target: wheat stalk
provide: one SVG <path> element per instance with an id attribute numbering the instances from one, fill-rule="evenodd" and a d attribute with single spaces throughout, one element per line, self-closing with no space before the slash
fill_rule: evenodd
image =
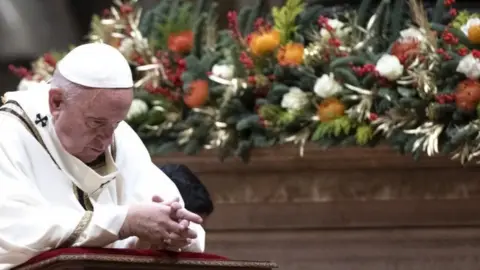
<path id="1" fill-rule="evenodd" d="M 426 37 L 429 42 L 432 46 L 436 47 L 437 41 L 437 35 L 431 30 L 429 21 L 428 20 L 427 14 L 424 8 L 423 1 L 421 0 L 409 0 L 409 5 L 412 16 L 412 19 L 418 26 L 419 27 L 425 31 Z"/>

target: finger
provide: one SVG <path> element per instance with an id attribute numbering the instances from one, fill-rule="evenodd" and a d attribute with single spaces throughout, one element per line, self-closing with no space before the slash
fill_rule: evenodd
<path id="1" fill-rule="evenodd" d="M 173 220 L 169 220 L 166 224 L 166 228 L 169 233 L 171 233 L 165 238 L 170 238 L 170 235 L 172 233 L 174 233 L 180 235 L 184 230 L 182 226 L 178 223 Z"/>
<path id="2" fill-rule="evenodd" d="M 186 230 L 189 226 L 190 222 L 188 220 L 182 219 L 184 220 L 181 220 L 179 224 Z"/>
<path id="3" fill-rule="evenodd" d="M 169 239 L 172 241 L 178 241 L 189 242 L 193 241 L 189 238 L 188 237 L 188 230 L 184 231 L 185 235 L 173 233 L 170 233 Z"/>
<path id="4" fill-rule="evenodd" d="M 170 235 L 170 239 L 174 233 L 175 234 L 178 236 L 174 236 L 184 239 L 193 239 L 197 238 L 197 233 L 193 230 L 188 228 L 184 230 L 179 231 L 181 232 L 173 233 Z"/>
<path id="5" fill-rule="evenodd" d="M 163 200 L 160 196 L 156 195 L 155 194 L 152 198 L 152 202 L 159 203 L 163 202 Z"/>
<path id="6" fill-rule="evenodd" d="M 156 237 L 162 240 L 158 243 L 163 243 L 163 239 L 168 239 L 170 236 L 170 231 L 168 229 L 164 229 L 162 228 L 159 233 L 158 237 Z"/>
<path id="7" fill-rule="evenodd" d="M 172 243 L 166 246 L 166 247 L 170 249 L 177 250 L 183 248 L 188 245 L 190 245 L 191 241 L 190 239 L 180 239 L 182 240 L 177 240 L 170 242 Z"/>
<path id="8" fill-rule="evenodd" d="M 144 237 L 144 239 L 153 245 L 164 245 L 164 239 L 169 239 L 170 235 L 170 233 L 164 226 L 160 226 L 162 227 L 158 228 L 150 233 L 149 234 L 148 236 Z"/>
<path id="9" fill-rule="evenodd" d="M 177 197 L 173 199 L 168 201 L 163 201 L 163 203 L 170 206 L 175 203 L 179 202 L 180 199 Z"/>
<path id="10" fill-rule="evenodd" d="M 197 238 L 197 234 L 194 230 L 191 229 L 185 230 L 179 235 L 188 239 L 195 239 Z"/>
<path id="11" fill-rule="evenodd" d="M 185 247 L 186 246 L 191 244 L 192 242 L 192 240 L 188 238 L 185 238 L 177 234 L 173 233 L 169 235 L 170 236 L 168 244 L 166 247 L 169 249 L 173 250 L 177 250 Z"/>
<path id="12" fill-rule="evenodd" d="M 202 218 L 198 215 L 189 211 L 184 208 L 183 208 L 176 210 L 176 218 L 180 220 L 184 219 L 185 220 L 199 224 L 200 224 L 203 222 Z"/>
<path id="13" fill-rule="evenodd" d="M 171 203 L 170 206 L 172 209 L 172 211 L 176 211 L 183 208 L 183 206 L 178 202 L 180 201 L 175 201 Z"/>
<path id="14" fill-rule="evenodd" d="M 172 233 L 177 235 L 183 238 L 189 238 L 193 239 L 197 238 L 197 234 L 194 230 L 187 228 L 188 229 L 183 229 L 180 225 L 180 224 L 173 221 L 169 222 L 168 223 L 168 224 L 170 235 L 167 237 L 170 238 Z"/>

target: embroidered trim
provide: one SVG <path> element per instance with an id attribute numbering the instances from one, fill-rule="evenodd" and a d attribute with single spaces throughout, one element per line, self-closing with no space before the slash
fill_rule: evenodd
<path id="1" fill-rule="evenodd" d="M 0 109 L 0 113 L 1 112 L 7 113 L 19 119 L 21 122 L 30 132 L 41 145 L 48 154 L 52 160 L 59 170 L 62 170 L 46 146 L 43 140 L 35 126 L 18 102 L 12 100 L 8 100 Z M 85 229 L 90 221 L 93 212 L 91 211 L 87 211 L 84 216 L 72 234 L 62 246 L 66 244 L 69 246 L 74 243 Z M 89 206 L 86 206 L 89 204 L 91 209 L 93 210 L 93 206 L 88 198 L 87 194 L 87 200 L 84 202 L 88 202 L 84 208 L 88 210 Z M 75 191 L 76 188 L 80 190 L 73 182 L 72 184 L 78 201 L 82 204 L 81 200 Z M 73 241 L 70 245 L 69 243 L 73 238 Z"/>
<path id="2" fill-rule="evenodd" d="M 86 211 L 93 211 L 94 209 L 94 208 L 87 193 L 84 192 L 79 188 L 75 186 L 73 188 L 74 194 L 81 205 Z"/>
<path id="3" fill-rule="evenodd" d="M 61 168 L 60 167 L 57 163 L 48 149 L 45 144 L 43 140 L 35 126 L 28 116 L 25 113 L 25 112 L 19 103 L 15 101 L 11 100 L 8 100 L 1 108 L 0 106 L 0 111 L 2 111 L 6 113 L 9 113 L 14 116 L 18 118 L 22 123 L 30 132 L 41 145 L 45 150 L 59 170 Z"/>
<path id="4" fill-rule="evenodd" d="M 41 114 L 39 113 L 37 113 L 35 121 L 35 124 L 39 124 L 43 127 L 46 127 L 48 122 L 48 117 L 46 116 L 41 116 Z"/>
<path id="5" fill-rule="evenodd" d="M 86 211 L 82 218 L 73 232 L 67 239 L 65 242 L 61 244 L 59 248 L 63 248 L 70 247 L 76 242 L 84 231 L 85 231 L 93 216 L 93 212 L 91 211 Z"/>

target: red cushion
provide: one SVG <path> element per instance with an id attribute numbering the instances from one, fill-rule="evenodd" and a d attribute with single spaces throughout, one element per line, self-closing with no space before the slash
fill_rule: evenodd
<path id="1" fill-rule="evenodd" d="M 220 256 L 211 254 L 203 253 L 198 253 L 184 252 L 180 253 L 165 251 L 146 250 L 128 249 L 118 249 L 96 248 L 66 248 L 62 249 L 59 249 L 48 251 L 34 257 L 22 265 L 23 266 L 36 263 L 63 255 L 86 255 L 90 254 L 107 255 L 132 256 L 151 257 L 167 257 L 185 260 L 193 259 L 210 260 L 228 260 L 230 259 Z"/>

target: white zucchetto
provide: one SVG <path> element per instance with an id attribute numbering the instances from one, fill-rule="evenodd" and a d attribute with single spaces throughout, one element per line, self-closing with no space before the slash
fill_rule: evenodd
<path id="1" fill-rule="evenodd" d="M 57 69 L 65 78 L 74 83 L 84 86 L 94 88 L 133 88 L 133 82 L 132 73 L 126 58 L 115 48 L 109 45 L 102 43 L 90 43 L 76 47 L 60 60 L 57 65 Z"/>

